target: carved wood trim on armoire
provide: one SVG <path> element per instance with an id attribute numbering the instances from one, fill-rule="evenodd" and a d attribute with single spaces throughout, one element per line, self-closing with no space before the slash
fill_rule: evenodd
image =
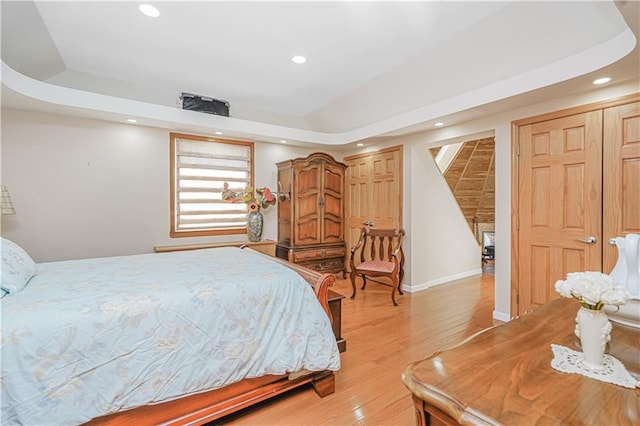
<path id="1" fill-rule="evenodd" d="M 280 194 L 278 205 L 278 240 L 276 246 L 276 256 L 320 272 L 342 273 L 344 278 L 346 272 L 345 267 L 346 244 L 344 238 L 344 184 L 346 165 L 337 161 L 327 153 L 314 153 L 305 158 L 298 158 L 277 163 L 278 171 L 278 183 Z M 283 198 L 282 193 L 288 195 Z"/>

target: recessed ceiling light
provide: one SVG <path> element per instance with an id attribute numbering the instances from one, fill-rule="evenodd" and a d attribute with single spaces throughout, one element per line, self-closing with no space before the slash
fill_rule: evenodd
<path id="1" fill-rule="evenodd" d="M 137 123 L 137 121 L 138 120 L 129 118 L 125 120 L 128 122 L 131 123 Z"/>
<path id="2" fill-rule="evenodd" d="M 443 126 L 445 124 L 442 122 L 436 122 L 434 125 L 434 126 L 439 127 Z"/>
<path id="3" fill-rule="evenodd" d="M 362 143 L 357 143 L 356 147 L 357 145 L 357 147 L 361 147 L 365 145 Z"/>
<path id="4" fill-rule="evenodd" d="M 220 131 L 216 131 L 215 134 L 216 135 L 221 135 L 224 133 Z"/>
<path id="5" fill-rule="evenodd" d="M 160 14 L 159 10 L 153 6 L 149 4 L 143 4 L 139 6 L 139 10 L 146 16 L 155 18 L 159 16 Z"/>
<path id="6" fill-rule="evenodd" d="M 612 80 L 611 79 L 610 77 L 605 77 L 594 80 L 593 83 L 594 85 L 598 85 L 607 83 Z"/>
<path id="7" fill-rule="evenodd" d="M 297 64 L 302 64 L 306 62 L 306 58 L 303 56 L 298 55 L 291 58 L 292 61 Z"/>
<path id="8" fill-rule="evenodd" d="M 289 142 L 286 140 L 280 140 L 280 143 L 285 144 Z"/>

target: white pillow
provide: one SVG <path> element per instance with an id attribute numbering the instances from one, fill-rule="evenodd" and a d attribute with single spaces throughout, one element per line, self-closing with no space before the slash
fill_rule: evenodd
<path id="1" fill-rule="evenodd" d="M 1 255 L 2 259 L 1 268 L 1 283 L 0 287 L 10 295 L 20 292 L 27 284 L 32 277 L 36 274 L 37 268 L 35 263 L 25 250 L 10 240 L 1 237 Z"/>

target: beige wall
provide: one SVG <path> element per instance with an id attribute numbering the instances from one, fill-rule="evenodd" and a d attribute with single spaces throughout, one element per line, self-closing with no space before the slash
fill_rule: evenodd
<path id="1" fill-rule="evenodd" d="M 520 119 L 576 106 L 613 99 L 638 92 L 638 87 L 634 81 L 571 97 L 548 101 L 509 111 L 441 129 L 400 138 L 387 142 L 390 145 L 402 143 L 407 147 L 431 147 L 494 135 L 496 145 L 495 158 L 496 248 L 495 275 L 495 303 L 494 318 L 507 321 L 510 317 L 511 277 L 511 170 L 512 155 L 511 134 L 511 122 Z M 443 240 L 433 241 L 433 246 L 425 247 L 414 246 L 416 238 L 431 238 L 430 234 L 424 234 L 414 229 L 412 242 L 413 270 L 412 283 L 419 288 L 422 283 L 436 283 L 455 277 L 453 273 L 464 275 L 472 272 L 474 260 L 467 257 L 472 251 L 472 243 L 463 237 L 457 237 L 457 243 L 461 247 L 456 251 L 434 249 Z M 405 182 L 411 181 L 413 186 L 430 173 L 428 163 L 432 162 L 424 159 L 421 151 L 414 149 L 413 154 L 405 155 L 405 167 L 410 160 L 414 167 L 409 171 L 405 171 Z M 442 223 L 443 228 L 437 230 L 442 235 L 453 230 L 456 220 L 453 206 L 447 213 L 443 214 Z M 449 206 L 447 198 L 453 197 L 450 191 L 438 191 L 442 199 L 429 202 Z M 417 205 L 413 205 L 410 210 L 411 223 L 416 223 L 417 219 L 423 212 Z M 431 191 L 436 191 L 437 182 L 434 178 L 428 182 Z M 478 264 L 480 264 L 480 248 L 476 245 Z M 472 234 L 465 222 L 464 227 L 472 238 Z M 425 267 L 427 257 L 432 268 Z M 456 263 L 459 267 L 444 271 Z M 432 158 L 424 149 L 424 157 Z M 442 186 L 447 184 L 442 180 Z M 444 268 L 439 265 L 449 265 Z"/>
<path id="2" fill-rule="evenodd" d="M 218 241 L 223 238 L 169 239 L 169 130 L 151 128 L 30 112 L 2 110 L 1 181 L 10 188 L 17 212 L 15 216 L 2 216 L 2 235 L 24 246 L 37 262 L 149 252 L 157 245 Z M 496 213 L 495 318 L 508 320 L 510 305 L 511 197 L 511 121 L 543 113 L 623 96 L 637 91 L 637 86 L 630 84 L 607 87 L 599 91 L 546 102 L 445 128 L 390 140 L 372 149 L 400 144 L 404 145 L 404 225 L 407 230 L 407 254 L 408 266 L 406 286 L 413 291 L 478 272 L 480 267 L 480 250 L 427 149 L 438 145 L 494 135 L 496 143 Z M 256 143 L 256 181 L 258 185 L 276 186 L 275 162 L 305 155 L 320 149 L 295 148 L 287 145 Z M 276 239 L 276 210 L 271 208 L 265 212 L 264 238 Z M 337 152 L 322 149 L 339 159 L 363 151 Z"/>
<path id="3" fill-rule="evenodd" d="M 430 286 L 481 273 L 479 247 L 463 215 L 444 178 L 424 143 L 413 143 L 408 153 L 411 164 L 411 183 L 410 194 L 412 215 L 410 220 L 412 237 L 411 244 L 412 262 L 410 264 L 413 290 L 419 290 Z"/>
<path id="4" fill-rule="evenodd" d="M 245 240 L 246 236 L 194 238 L 170 238 L 169 171 L 169 130 L 16 110 L 2 110 L 2 183 L 9 187 L 17 215 L 2 217 L 2 235 L 21 245 L 39 262 L 152 252 L 154 245 L 165 245 L 237 240 Z M 255 143 L 256 185 L 276 188 L 276 173 L 275 162 L 308 154 L 316 150 L 275 144 Z M 265 211 L 264 239 L 277 239 L 276 209 L 270 208 Z"/>
<path id="5" fill-rule="evenodd" d="M 169 235 L 169 130 L 49 114 L 12 110 L 2 110 L 2 182 L 9 186 L 17 212 L 15 216 L 2 216 L 2 235 L 19 243 L 39 262 L 151 252 L 154 245 L 164 245 L 244 240 L 244 235 L 233 236 L 171 239 Z M 408 291 L 417 291 L 432 285 L 479 272 L 478 247 L 434 162 L 423 144 L 406 139 L 404 173 L 405 227 L 408 232 L 406 247 L 408 264 L 405 286 Z M 320 149 L 301 148 L 280 144 L 255 143 L 256 183 L 276 188 L 277 181 L 276 162 L 291 158 L 305 156 Z M 264 211 L 265 223 L 263 238 L 277 239 L 277 209 L 270 208 Z M 329 152 L 341 160 L 344 153 Z"/>

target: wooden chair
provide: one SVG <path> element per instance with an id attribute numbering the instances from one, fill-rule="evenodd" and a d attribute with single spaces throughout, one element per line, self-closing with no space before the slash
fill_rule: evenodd
<path id="1" fill-rule="evenodd" d="M 350 251 L 350 276 L 353 292 L 351 299 L 355 299 L 356 291 L 355 280 L 357 276 L 362 276 L 363 282 L 361 289 L 365 290 L 367 277 L 385 277 L 390 279 L 392 288 L 391 297 L 394 306 L 398 306 L 395 299 L 396 288 L 402 295 L 401 285 L 404 274 L 404 257 L 402 245 L 405 234 L 405 230 L 367 228 L 363 227 L 358 242 Z M 388 285 L 387 283 L 376 281 L 381 284 Z"/>

